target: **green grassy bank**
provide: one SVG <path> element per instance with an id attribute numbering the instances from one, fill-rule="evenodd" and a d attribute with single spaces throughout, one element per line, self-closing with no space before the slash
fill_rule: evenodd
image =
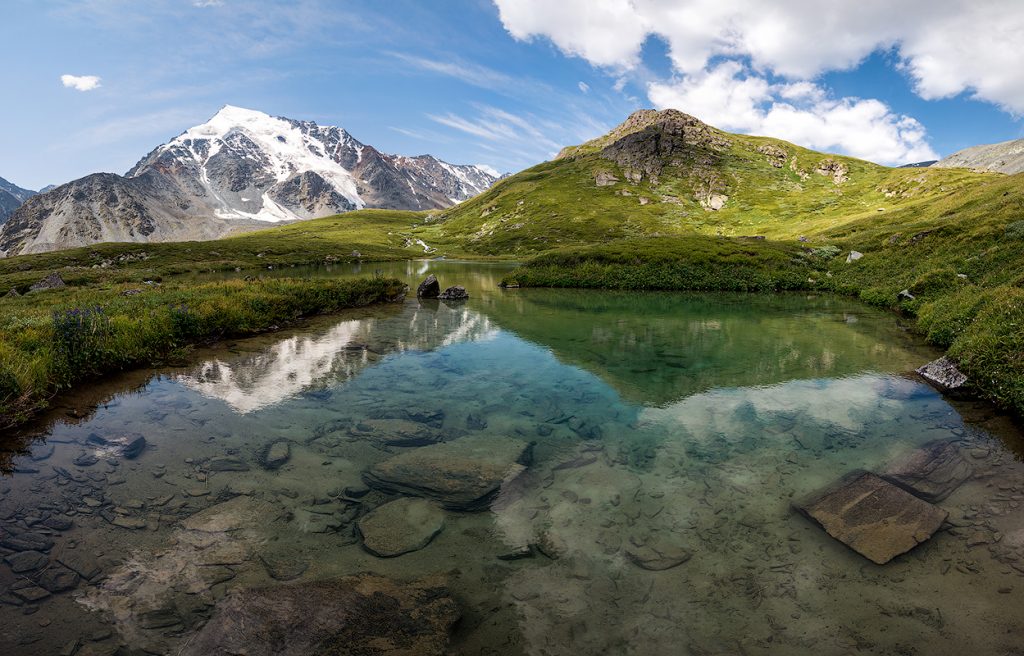
<path id="1" fill-rule="evenodd" d="M 20 424 L 46 406 L 49 398 L 75 384 L 106 373 L 162 364 L 179 359 L 190 346 L 222 338 L 256 334 L 307 316 L 393 300 L 404 292 L 404 283 L 394 279 L 377 278 L 349 280 L 309 279 L 238 280 L 201 284 L 171 281 L 160 285 L 113 285 L 73 287 L 39 292 L 18 298 L 0 298 L 0 429 Z"/>

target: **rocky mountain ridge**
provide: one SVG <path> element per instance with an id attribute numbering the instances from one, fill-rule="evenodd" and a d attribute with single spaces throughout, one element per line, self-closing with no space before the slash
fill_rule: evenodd
<path id="1" fill-rule="evenodd" d="M 0 177 L 0 225 L 6 222 L 10 215 L 22 204 L 31 197 L 37 194 L 37 192 L 22 188 Z"/>
<path id="2" fill-rule="evenodd" d="M 992 144 L 980 145 L 963 149 L 944 158 L 931 166 L 938 168 L 965 168 L 1011 174 L 1024 172 L 1024 138 Z"/>
<path id="3" fill-rule="evenodd" d="M 146 155 L 124 176 L 101 172 L 64 184 L 36 197 L 13 213 L 0 232 L 0 253 L 8 255 L 55 250 L 104 241 L 161 241 L 207 239 L 270 223 L 306 219 L 365 208 L 423 210 L 447 208 L 489 188 L 499 174 L 485 166 L 449 164 L 430 155 L 412 157 L 385 154 L 355 139 L 345 129 L 278 117 L 227 105 L 206 123 L 190 129 Z"/>

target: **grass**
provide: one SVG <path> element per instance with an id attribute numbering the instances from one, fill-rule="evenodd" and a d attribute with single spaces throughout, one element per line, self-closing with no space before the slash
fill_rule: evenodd
<path id="1" fill-rule="evenodd" d="M 376 278 L 348 280 L 316 279 L 278 279 L 190 284 L 179 281 L 144 287 L 139 293 L 124 294 L 138 288 L 120 284 L 58 289 L 0 301 L 0 428 L 18 425 L 46 406 L 50 397 L 82 381 L 112 372 L 158 365 L 177 360 L 193 345 L 223 338 L 256 334 L 306 316 L 392 300 L 404 293 L 404 283 L 393 279 Z"/>
<path id="2" fill-rule="evenodd" d="M 144 282 L 187 273 L 280 268 L 303 265 L 407 259 L 424 255 L 423 248 L 411 241 L 411 229 L 422 222 L 427 215 L 420 212 L 365 210 L 325 218 L 295 223 L 217 240 L 201 242 L 133 243 L 108 243 L 56 252 L 0 259 L 0 296 L 13 288 L 23 293 L 33 284 L 49 273 L 57 271 L 70 286 Z"/>

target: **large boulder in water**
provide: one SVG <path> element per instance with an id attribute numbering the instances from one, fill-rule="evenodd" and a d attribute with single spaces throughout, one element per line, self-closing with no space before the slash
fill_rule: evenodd
<path id="1" fill-rule="evenodd" d="M 435 275 L 429 274 L 420 284 L 417 289 L 417 298 L 437 298 L 440 292 L 440 285 Z"/>
<path id="2" fill-rule="evenodd" d="M 936 503 L 943 500 L 973 475 L 973 468 L 961 455 L 958 445 L 954 442 L 947 440 L 937 440 L 924 444 L 919 448 L 912 450 L 893 461 L 882 475 L 886 480 L 931 503 Z"/>
<path id="3" fill-rule="evenodd" d="M 451 511 L 479 511 L 488 508 L 504 483 L 511 480 L 524 471 L 532 456 L 532 444 L 516 439 L 491 436 L 475 436 L 418 448 L 395 456 L 371 467 L 362 477 L 368 485 L 389 492 L 435 499 Z"/>
<path id="4" fill-rule="evenodd" d="M 944 356 L 917 369 L 917 373 L 930 383 L 941 391 L 949 393 L 962 391 L 967 384 L 968 380 L 967 376 L 960 371 L 955 363 L 949 358 Z"/>
<path id="5" fill-rule="evenodd" d="M 884 564 L 929 539 L 948 517 L 947 512 L 866 471 L 854 470 L 831 485 L 794 504 L 796 509 L 819 524 L 833 537 L 876 564 Z"/>
<path id="6" fill-rule="evenodd" d="M 456 301 L 469 299 L 469 294 L 463 286 L 456 285 L 447 288 L 437 297 L 441 300 Z"/>
<path id="7" fill-rule="evenodd" d="M 403 584 L 374 574 L 362 574 L 327 581 L 235 590 L 217 605 L 213 617 L 179 652 L 183 656 L 224 656 L 242 654 L 249 656 L 352 656 L 440 656 L 446 653 L 450 630 L 460 615 L 457 605 L 441 579 L 433 578 Z"/>

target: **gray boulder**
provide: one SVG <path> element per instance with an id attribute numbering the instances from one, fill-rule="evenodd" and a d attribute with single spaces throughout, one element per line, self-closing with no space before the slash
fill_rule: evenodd
<path id="1" fill-rule="evenodd" d="M 446 288 L 438 297 L 439 299 L 452 301 L 465 300 L 469 298 L 469 294 L 464 287 L 457 285 Z"/>
<path id="2" fill-rule="evenodd" d="M 945 392 L 953 392 L 962 390 L 968 383 L 968 377 L 960 371 L 955 363 L 946 355 L 917 369 L 917 373 L 938 389 Z"/>
<path id="3" fill-rule="evenodd" d="M 62 288 L 66 287 L 66 284 L 58 273 L 55 272 L 50 274 L 38 282 L 29 287 L 29 292 L 35 292 L 54 289 Z"/>
<path id="4" fill-rule="evenodd" d="M 431 274 L 419 284 L 417 291 L 417 298 L 438 298 L 440 291 L 440 285 L 435 275 Z"/>

